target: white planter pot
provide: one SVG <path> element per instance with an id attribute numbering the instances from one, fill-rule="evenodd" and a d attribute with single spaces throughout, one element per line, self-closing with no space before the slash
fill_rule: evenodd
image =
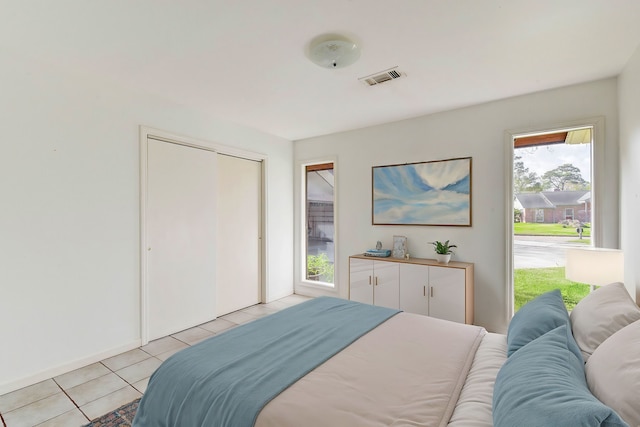
<path id="1" fill-rule="evenodd" d="M 436 254 L 436 258 L 437 262 L 443 264 L 447 265 L 449 262 L 451 258 L 451 254 Z"/>

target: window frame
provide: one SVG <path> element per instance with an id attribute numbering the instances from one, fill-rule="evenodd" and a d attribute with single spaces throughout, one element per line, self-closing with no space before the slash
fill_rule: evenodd
<path id="1" fill-rule="evenodd" d="M 295 231 L 296 240 L 294 248 L 295 252 L 294 257 L 295 262 L 294 271 L 294 292 L 302 295 L 313 296 L 329 295 L 336 296 L 340 294 L 340 277 L 339 246 L 338 242 L 339 234 L 338 199 L 339 175 L 337 158 L 333 156 L 302 160 L 297 161 L 295 182 L 297 201 L 295 211 Z M 319 165 L 333 163 L 334 191 L 334 202 L 333 206 L 334 230 L 333 242 L 334 246 L 334 284 L 306 279 L 307 265 L 306 267 L 307 245 L 306 232 L 307 228 L 306 219 L 307 213 L 306 204 L 307 200 L 306 189 L 306 171 L 308 166 Z"/>
<path id="2" fill-rule="evenodd" d="M 305 166 L 304 175 L 304 209 L 303 216 L 305 223 L 306 229 L 304 233 L 305 237 L 304 242 L 304 247 L 301 255 L 306 261 L 309 256 L 309 232 L 311 200 L 309 200 L 309 173 L 323 171 L 331 170 L 331 174 L 334 178 L 332 190 L 332 206 L 335 207 L 335 165 L 331 162 L 330 162 L 307 165 Z M 304 281 L 308 281 L 318 285 L 333 287 L 335 280 L 335 266 L 334 269 L 334 282 L 326 282 L 319 280 L 313 280 L 309 279 L 308 269 L 308 265 L 306 262 L 303 266 L 303 274 L 301 278 Z M 332 223 L 333 230 L 331 243 L 333 244 L 333 251 L 332 255 L 334 259 L 334 266 L 335 264 L 335 209 L 332 213 Z"/>
<path id="3" fill-rule="evenodd" d="M 513 222 L 508 219 L 513 217 L 513 191 L 514 143 L 519 137 L 540 134 L 548 134 L 555 131 L 560 132 L 588 127 L 592 127 L 592 135 L 591 158 L 592 163 L 591 176 L 591 218 L 592 222 L 591 231 L 591 246 L 602 247 L 605 222 L 602 214 L 604 209 L 601 202 L 603 193 L 606 186 L 605 161 L 605 116 L 597 116 L 588 118 L 580 119 L 558 123 L 525 128 L 504 130 L 505 164 L 504 171 L 505 219 L 504 223 L 506 235 L 511 237 L 505 238 L 505 267 L 504 272 L 506 315 L 504 321 L 505 329 L 514 315 L 514 289 L 513 278 L 514 274 L 513 261 Z"/>

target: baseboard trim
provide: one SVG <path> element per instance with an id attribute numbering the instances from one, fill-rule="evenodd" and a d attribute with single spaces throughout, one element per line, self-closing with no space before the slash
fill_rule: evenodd
<path id="1" fill-rule="evenodd" d="M 82 358 L 50 368 L 28 376 L 0 384 L 0 395 L 8 393 L 66 373 L 117 355 L 137 348 L 141 346 L 141 340 L 137 339 L 128 343 Z"/>

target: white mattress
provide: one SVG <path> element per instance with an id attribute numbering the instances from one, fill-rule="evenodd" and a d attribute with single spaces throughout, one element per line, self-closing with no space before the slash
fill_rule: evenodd
<path id="1" fill-rule="evenodd" d="M 506 335 L 492 333 L 488 333 L 484 338 L 477 351 L 472 365 L 449 423 L 447 427 L 493 427 L 492 408 L 493 391 L 496 375 L 507 358 L 507 350 Z"/>

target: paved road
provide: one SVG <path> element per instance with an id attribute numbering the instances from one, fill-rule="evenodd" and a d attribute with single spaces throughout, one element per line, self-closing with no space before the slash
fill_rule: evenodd
<path id="1" fill-rule="evenodd" d="M 559 267 L 565 265 L 565 252 L 568 247 L 585 247 L 586 245 L 578 243 L 570 243 L 569 240 L 576 240 L 576 237 L 557 237 L 535 236 L 514 236 L 514 268 L 532 268 Z"/>

